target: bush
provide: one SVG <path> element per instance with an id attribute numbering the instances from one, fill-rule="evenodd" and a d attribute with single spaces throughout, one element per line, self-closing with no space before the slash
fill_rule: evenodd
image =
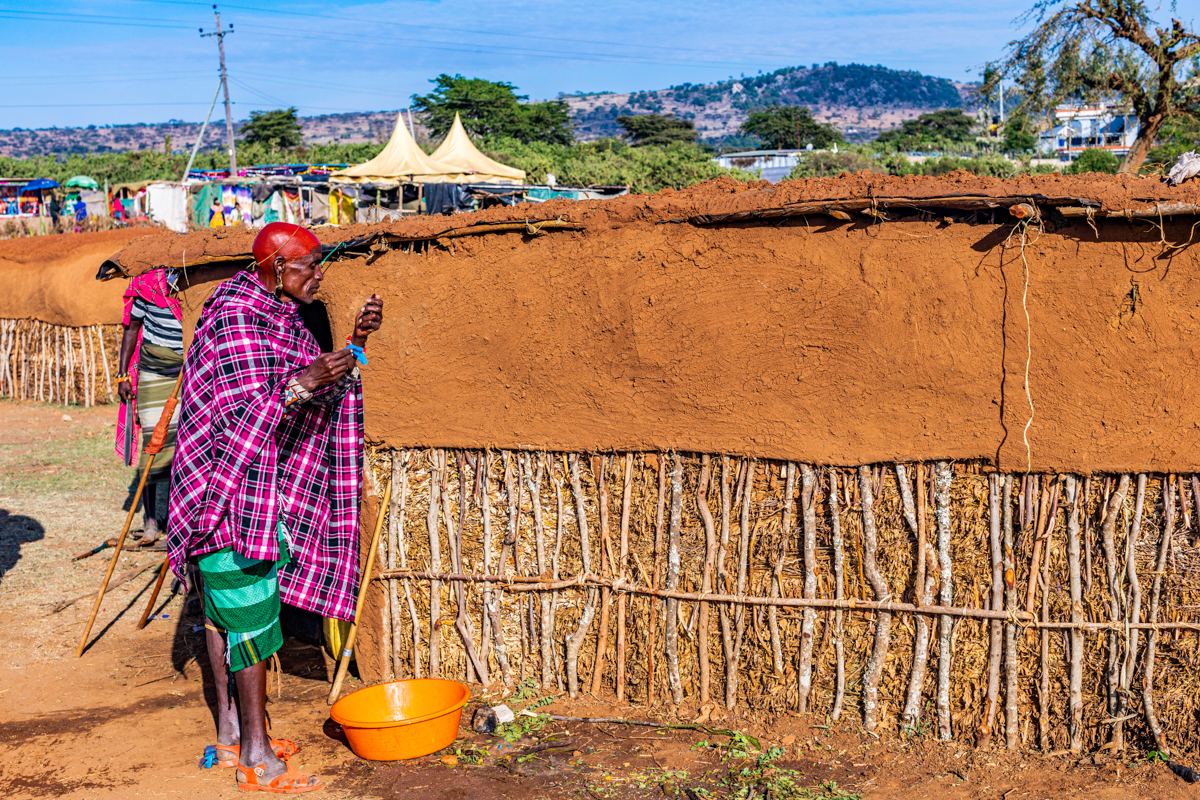
<path id="1" fill-rule="evenodd" d="M 1067 168 L 1063 170 L 1065 174 L 1073 174 L 1096 173 L 1115 174 L 1120 166 L 1120 160 L 1110 152 L 1095 148 L 1088 148 L 1083 151 Z"/>
<path id="2" fill-rule="evenodd" d="M 824 151 L 814 152 L 803 155 L 799 164 L 787 175 L 787 179 L 822 177 L 829 177 L 848 172 L 859 172 L 864 170 L 882 173 L 887 172 L 886 166 L 859 149 L 847 149 L 836 152 Z"/>

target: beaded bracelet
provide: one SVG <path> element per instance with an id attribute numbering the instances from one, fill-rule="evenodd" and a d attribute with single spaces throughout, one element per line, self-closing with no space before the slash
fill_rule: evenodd
<path id="1" fill-rule="evenodd" d="M 122 373 L 118 375 L 116 380 L 118 385 L 124 382 L 131 382 L 131 376 L 127 373 Z"/>
<path id="2" fill-rule="evenodd" d="M 297 378 L 291 377 L 285 385 L 282 394 L 282 398 L 286 409 L 294 405 L 300 403 L 305 402 L 312 398 L 312 393 L 304 388 L 299 382 Z"/>

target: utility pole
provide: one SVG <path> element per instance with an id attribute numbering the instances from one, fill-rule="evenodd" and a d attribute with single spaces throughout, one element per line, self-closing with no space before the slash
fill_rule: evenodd
<path id="1" fill-rule="evenodd" d="M 218 43 L 220 62 L 220 78 L 224 93 L 224 99 L 227 133 L 227 146 L 230 162 L 230 177 L 236 177 L 237 171 L 236 154 L 233 129 L 223 42 L 224 35 L 233 34 L 233 24 L 222 30 L 219 12 L 215 3 L 213 6 L 217 28 L 215 32 L 206 33 L 200 28 L 200 36 L 205 37 L 216 36 Z"/>

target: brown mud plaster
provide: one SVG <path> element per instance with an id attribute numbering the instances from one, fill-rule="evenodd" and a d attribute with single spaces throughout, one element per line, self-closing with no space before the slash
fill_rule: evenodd
<path id="1" fill-rule="evenodd" d="M 116 250 L 126 246 L 136 239 L 149 236 L 157 240 L 161 234 L 156 228 L 131 228 L 103 232 L 24 237 L 0 241 L 0 319 L 34 319 L 51 324 L 76 327 L 100 324 L 117 324 L 123 321 L 123 294 L 127 284 L 123 280 L 99 282 L 94 279 L 102 263 Z"/>
<path id="2" fill-rule="evenodd" d="M 394 447 L 530 447 L 569 451 L 626 450 L 727 453 L 819 464 L 978 458 L 1006 470 L 1059 472 L 1200 470 L 1200 402 L 1183 379 L 1200 361 L 1192 342 L 1200 299 L 1194 247 L 1166 250 L 1159 241 L 1186 242 L 1190 220 L 1168 218 L 1161 229 L 1147 221 L 1077 221 L 1052 230 L 1028 229 L 1024 249 L 1015 222 L 996 211 L 997 225 L 904 220 L 838 222 L 825 215 L 703 227 L 671 220 L 818 198 L 965 193 L 1075 195 L 1106 207 L 1158 199 L 1198 199 L 1142 178 L 971 180 L 959 175 L 937 180 L 864 177 L 746 186 L 717 181 L 682 191 L 599 202 L 553 202 L 435 220 L 407 220 L 368 229 L 409 235 L 531 215 L 568 218 L 581 229 L 531 235 L 518 232 L 458 237 L 453 250 L 435 243 L 406 253 L 404 247 L 334 263 L 322 290 L 337 341 L 346 335 L 356 312 L 373 291 L 385 297 L 387 322 L 368 347 L 371 363 L 365 371 L 367 437 Z M 194 320 L 209 283 L 185 293 L 188 320 Z M 1027 353 L 1033 422 L 1024 390 Z M 345 239 L 350 228 L 320 235 Z"/>

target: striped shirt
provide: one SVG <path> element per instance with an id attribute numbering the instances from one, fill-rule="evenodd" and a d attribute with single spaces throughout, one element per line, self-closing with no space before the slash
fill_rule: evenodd
<path id="1" fill-rule="evenodd" d="M 170 308 L 158 306 L 140 297 L 134 297 L 130 316 L 131 320 L 139 320 L 142 324 L 142 337 L 145 342 L 167 348 L 181 355 L 183 351 L 182 325 L 175 317 Z"/>

